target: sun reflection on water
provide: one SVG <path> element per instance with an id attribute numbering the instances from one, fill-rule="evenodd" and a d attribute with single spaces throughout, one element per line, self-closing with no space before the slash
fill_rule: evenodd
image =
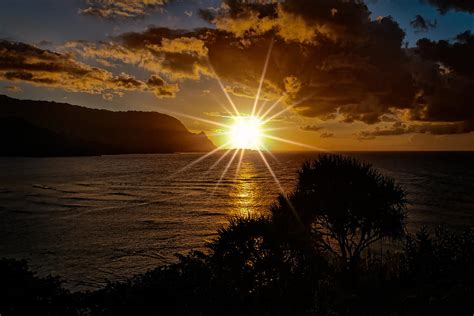
<path id="1" fill-rule="evenodd" d="M 236 180 L 236 184 L 234 190 L 230 193 L 231 197 L 234 201 L 234 205 L 236 206 L 234 215 L 245 216 L 253 215 L 257 214 L 258 210 L 258 205 L 259 187 L 257 183 L 255 178 L 257 174 L 257 170 L 255 168 L 254 163 L 250 160 L 245 160 L 242 161 L 239 171 L 237 169 Z"/>

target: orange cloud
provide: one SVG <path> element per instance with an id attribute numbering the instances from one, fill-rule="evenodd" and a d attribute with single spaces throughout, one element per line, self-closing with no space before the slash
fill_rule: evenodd
<path id="1" fill-rule="evenodd" d="M 15 82 L 26 82 L 35 85 L 62 89 L 75 92 L 83 92 L 93 94 L 101 94 L 106 95 L 109 99 L 111 93 L 119 94 L 123 91 L 152 91 L 157 95 L 161 97 L 168 97 L 175 95 L 171 92 L 177 90 L 163 82 L 160 89 L 156 89 L 156 85 L 150 85 L 127 74 L 115 75 L 108 71 L 103 69 L 87 65 L 76 60 L 70 54 L 61 54 L 46 50 L 41 49 L 27 44 L 8 41 L 0 41 L 0 80 L 5 80 Z"/>
<path id="2" fill-rule="evenodd" d="M 81 56 L 87 58 L 99 59 L 109 61 L 116 61 L 134 65 L 144 69 L 154 74 L 160 74 L 174 81 L 182 79 L 199 79 L 202 74 L 211 75 L 207 60 L 208 51 L 205 45 L 205 41 L 199 37 L 195 37 L 195 33 L 191 32 L 188 33 L 170 30 L 165 28 L 153 28 L 141 33 L 126 33 L 114 39 L 114 41 L 108 42 L 93 43 L 89 42 L 68 42 L 64 47 L 67 51 L 72 51 Z"/>

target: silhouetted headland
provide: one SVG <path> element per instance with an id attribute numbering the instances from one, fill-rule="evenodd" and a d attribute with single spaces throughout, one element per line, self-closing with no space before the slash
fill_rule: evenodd
<path id="1" fill-rule="evenodd" d="M 141 112 L 137 111 L 117 112 L 89 108 L 63 103 L 40 101 L 20 100 L 0 95 L 0 138 L 2 145 L 0 149 L 0 156 L 69 156 L 115 154 L 190 152 L 208 151 L 216 148 L 204 133 L 196 134 L 192 133 L 177 119 L 171 116 L 155 112 Z"/>

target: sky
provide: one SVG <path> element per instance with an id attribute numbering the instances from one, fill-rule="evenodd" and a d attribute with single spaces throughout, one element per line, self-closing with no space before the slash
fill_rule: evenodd
<path id="1" fill-rule="evenodd" d="M 221 123 L 230 123 L 235 108 L 243 115 L 268 112 L 266 119 L 280 113 L 266 124 L 274 138 L 265 144 L 271 150 L 305 150 L 316 148 L 341 151 L 368 150 L 474 150 L 474 2 L 454 0 L 371 0 L 365 1 L 322 0 L 251 1 L 183 0 L 1 0 L 0 5 L 0 93 L 21 99 L 48 100 L 116 111 L 135 110 L 169 113 L 179 119 L 193 132 L 203 131 L 218 145 L 225 143 Z"/>

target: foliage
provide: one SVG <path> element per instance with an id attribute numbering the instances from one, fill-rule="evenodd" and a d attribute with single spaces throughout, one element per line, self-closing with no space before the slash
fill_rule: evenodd
<path id="1" fill-rule="evenodd" d="M 200 252 L 193 252 L 186 256 L 179 256 L 179 263 L 158 268 L 143 275 L 137 276 L 126 282 L 110 284 L 105 288 L 88 295 L 85 306 L 92 307 L 93 314 L 118 315 L 143 314 L 212 315 L 216 314 L 237 315 L 278 314 L 284 315 L 293 313 L 302 314 L 311 309 L 313 304 L 317 280 L 329 270 L 325 260 L 315 253 L 309 253 L 301 249 L 294 249 L 277 240 L 268 219 L 263 217 L 256 218 L 232 218 L 228 226 L 219 230 L 218 238 L 209 244 L 210 254 L 206 255 Z"/>
<path id="2" fill-rule="evenodd" d="M 60 280 L 52 277 L 40 278 L 30 271 L 25 261 L 19 261 L 11 259 L 0 259 L 0 315 L 75 315 L 75 306 L 73 296 L 66 290 L 62 288 Z"/>
<path id="3" fill-rule="evenodd" d="M 287 196 L 280 196 L 277 202 L 271 209 L 274 221 L 287 225 L 292 225 L 294 229 L 305 232 L 322 248 L 341 258 L 345 262 L 353 263 L 359 259 L 363 251 L 373 243 L 385 238 L 399 238 L 404 234 L 406 203 L 405 194 L 402 188 L 391 179 L 384 176 L 370 165 L 362 163 L 352 158 L 339 155 L 321 155 L 315 160 L 304 163 L 298 174 L 298 181 L 295 190 Z"/>
<path id="4" fill-rule="evenodd" d="M 179 257 L 178 263 L 161 267 L 123 282 L 111 283 L 104 288 L 90 293 L 72 294 L 62 288 L 56 278 L 37 278 L 26 267 L 24 262 L 4 259 L 0 261 L 2 281 L 0 285 L 1 300 L 0 311 L 3 315 L 236 315 L 304 315 L 308 314 L 327 315 L 425 315 L 469 314 L 473 310 L 474 284 L 474 230 L 456 233 L 440 229 L 433 234 L 422 231 L 415 235 L 407 236 L 405 246 L 397 253 L 386 253 L 383 257 L 365 256 L 358 264 L 356 278 L 342 270 L 333 267 L 316 253 L 309 255 L 302 249 L 295 251 L 276 245 L 261 234 L 260 229 L 270 230 L 268 219 L 262 218 L 233 219 L 231 224 L 220 231 L 219 238 L 209 246 L 217 251 L 206 254 L 195 252 Z M 272 260 L 270 254 L 277 255 Z"/>
<path id="5" fill-rule="evenodd" d="M 232 297 L 240 297 L 239 310 L 245 314 L 266 314 L 270 312 L 274 314 L 281 314 L 302 313 L 311 308 L 318 281 L 329 270 L 328 263 L 321 255 L 303 244 L 292 243 L 279 233 L 268 217 L 245 217 L 243 218 L 233 218 L 227 227 L 219 230 L 217 239 L 209 245 L 211 252 L 209 259 L 216 281 L 217 287 L 231 289 Z"/>
<path id="6" fill-rule="evenodd" d="M 193 252 L 186 256 L 179 256 L 179 263 L 160 267 L 141 275 L 137 275 L 127 281 L 111 283 L 104 288 L 91 293 L 85 296 L 83 309 L 90 310 L 92 315 L 167 315 L 199 314 L 192 311 L 204 311 L 214 306 L 214 297 L 208 293 L 212 290 L 211 283 L 211 272 L 206 263 L 206 256 L 199 252 Z"/>
<path id="7" fill-rule="evenodd" d="M 471 314 L 474 308 L 474 229 L 455 233 L 439 228 L 432 235 L 425 229 L 414 235 L 405 235 L 404 245 L 398 252 L 385 254 L 377 257 L 361 250 L 373 240 L 389 237 L 400 237 L 403 231 L 405 203 L 403 191 L 390 180 L 382 176 L 370 167 L 351 159 L 338 156 L 322 156 L 317 160 L 303 165 L 295 191 L 287 197 L 281 195 L 270 216 L 232 218 L 228 226 L 221 228 L 216 239 L 208 244 L 208 253 L 192 252 L 187 255 L 178 255 L 178 263 L 163 266 L 123 282 L 113 283 L 93 292 L 72 294 L 62 288 L 59 280 L 51 277 L 39 278 L 29 271 L 25 262 L 8 259 L 0 259 L 0 315 L 277 315 L 426 315 Z M 324 233 L 329 233 L 338 244 L 320 244 Z M 330 255 L 338 245 L 343 267 Z"/>

